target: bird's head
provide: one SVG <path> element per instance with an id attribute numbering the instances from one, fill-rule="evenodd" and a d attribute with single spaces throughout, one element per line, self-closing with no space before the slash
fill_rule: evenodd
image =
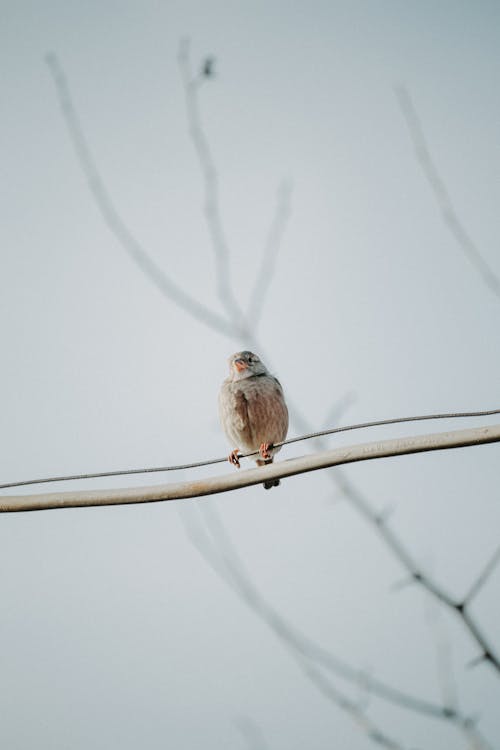
<path id="1" fill-rule="evenodd" d="M 267 369 L 258 356 L 250 351 L 244 351 L 233 354 L 229 359 L 230 376 L 233 381 L 240 380 L 257 375 L 262 375 L 267 373 Z"/>

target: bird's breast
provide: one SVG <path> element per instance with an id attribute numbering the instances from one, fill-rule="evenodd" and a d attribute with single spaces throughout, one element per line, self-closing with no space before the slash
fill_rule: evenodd
<path id="1" fill-rule="evenodd" d="M 226 381 L 221 391 L 220 403 L 221 421 L 225 431 L 230 441 L 249 451 L 258 449 L 261 443 L 275 443 L 283 441 L 286 437 L 288 426 L 288 413 L 281 387 L 277 380 L 271 376 L 258 376 L 235 382 Z"/>

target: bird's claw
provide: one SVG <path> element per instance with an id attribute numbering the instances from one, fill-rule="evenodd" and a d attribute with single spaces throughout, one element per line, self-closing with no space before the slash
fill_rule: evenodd
<path id="1" fill-rule="evenodd" d="M 270 448 L 271 449 L 273 444 L 269 443 L 262 443 L 259 448 L 259 453 L 260 455 L 263 459 L 267 459 L 271 458 Z"/>
<path id="2" fill-rule="evenodd" d="M 228 457 L 229 462 L 239 469 L 240 468 L 239 453 L 239 449 L 237 448 L 232 451 L 231 452 Z"/>

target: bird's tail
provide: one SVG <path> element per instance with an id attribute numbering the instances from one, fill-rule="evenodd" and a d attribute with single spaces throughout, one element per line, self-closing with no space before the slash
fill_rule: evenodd
<path id="1" fill-rule="evenodd" d="M 274 480 L 269 480 L 263 483 L 263 487 L 267 490 L 280 485 L 280 479 L 276 479 Z"/>
<path id="2" fill-rule="evenodd" d="M 275 479 L 273 480 L 268 480 L 263 483 L 263 487 L 267 490 L 280 485 L 280 479 Z M 273 462 L 272 456 L 270 459 L 263 460 L 259 459 L 256 462 L 258 466 L 264 466 Z"/>

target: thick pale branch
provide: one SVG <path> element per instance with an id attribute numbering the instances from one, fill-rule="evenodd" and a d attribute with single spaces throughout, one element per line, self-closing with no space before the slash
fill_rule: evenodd
<path id="1" fill-rule="evenodd" d="M 0 499 L 0 512 L 10 512 L 65 508 L 133 504 L 200 497 L 229 491 L 262 483 L 267 480 L 290 477 L 298 474 L 366 460 L 478 445 L 500 441 L 500 425 L 492 425 L 478 428 L 377 441 L 330 450 L 236 473 L 194 481 L 166 484 L 147 487 L 50 493 L 27 496 L 5 496 Z"/>

